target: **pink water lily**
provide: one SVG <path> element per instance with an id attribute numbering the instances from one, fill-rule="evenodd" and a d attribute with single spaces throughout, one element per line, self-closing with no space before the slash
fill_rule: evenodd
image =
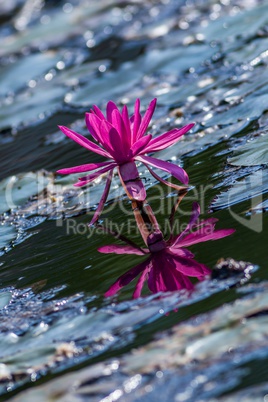
<path id="1" fill-rule="evenodd" d="M 232 229 L 227 229 L 215 230 L 216 218 L 210 218 L 197 223 L 200 212 L 200 208 L 198 204 L 194 203 L 190 221 L 185 230 L 176 236 L 171 236 L 169 240 L 165 241 L 161 232 L 156 232 L 148 236 L 147 242 L 148 248 L 143 249 L 129 245 L 112 245 L 100 247 L 98 251 L 102 253 L 149 255 L 149 258 L 132 268 L 120 277 L 109 289 L 105 294 L 106 297 L 112 296 L 116 293 L 123 287 L 127 285 L 140 274 L 133 296 L 135 298 L 139 297 L 145 280 L 147 279 L 149 288 L 153 293 L 178 290 L 183 288 L 191 290 L 194 286 L 188 277 L 195 277 L 199 280 L 203 280 L 211 272 L 209 268 L 193 259 L 195 255 L 186 248 L 187 247 L 204 241 L 221 239 L 232 234 L 236 230 Z"/>
<path id="2" fill-rule="evenodd" d="M 59 126 L 60 130 L 67 136 L 85 148 L 102 156 L 110 160 L 106 162 L 92 163 L 58 170 L 58 173 L 65 174 L 94 172 L 80 178 L 78 182 L 73 185 L 78 186 L 83 186 L 91 182 L 102 174 L 109 172 L 106 183 L 103 195 L 91 222 L 92 225 L 97 221 L 107 198 L 111 183 L 114 168 L 117 167 L 120 179 L 124 187 L 129 198 L 133 200 L 144 201 L 146 197 L 146 192 L 141 180 L 136 166 L 135 161 L 143 163 L 148 169 L 154 178 L 167 185 L 180 190 L 180 187 L 165 180 L 159 177 L 150 167 L 158 168 L 170 174 L 184 184 L 188 184 L 188 175 L 182 168 L 172 163 L 160 160 L 144 154 L 156 152 L 164 149 L 176 143 L 180 138 L 184 134 L 192 128 L 194 124 L 189 124 L 179 129 L 174 129 L 165 133 L 153 139 L 151 134 L 145 134 L 155 109 L 156 103 L 156 99 L 152 100 L 143 117 L 140 115 L 140 101 L 138 98 L 135 103 L 134 114 L 129 118 L 127 106 L 124 106 L 121 113 L 116 105 L 111 101 L 107 103 L 106 117 L 96 105 L 92 110 L 86 114 L 85 120 L 88 129 L 94 139 L 99 145 L 94 142 L 64 126 Z"/>

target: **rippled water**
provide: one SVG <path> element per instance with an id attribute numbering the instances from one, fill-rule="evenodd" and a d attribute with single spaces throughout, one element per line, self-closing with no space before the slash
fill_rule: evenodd
<path id="1" fill-rule="evenodd" d="M 262 400 L 267 393 L 267 231 L 267 174 L 268 152 L 267 125 L 268 78 L 267 69 L 268 43 L 267 35 L 268 7 L 266 1 L 138 1 L 102 1 L 71 0 L 67 2 L 0 0 L 0 149 L 1 161 L 0 180 L 0 400 L 25 401 L 69 400 L 74 401 L 153 401 L 219 401 Z M 134 285 L 130 285 L 112 300 L 103 298 L 103 294 L 116 278 L 139 261 L 139 257 L 104 255 L 97 252 L 97 248 L 114 240 L 104 235 L 96 235 L 85 228 L 101 196 L 105 181 L 101 179 L 85 190 L 74 188 L 75 175 L 60 177 L 55 174 L 56 169 L 88 162 L 89 153 L 63 136 L 56 125 L 67 125 L 87 136 L 83 115 L 94 103 L 103 108 L 109 99 L 132 107 L 138 96 L 144 109 L 154 96 L 159 100 L 150 130 L 155 135 L 193 121 L 197 124 L 176 146 L 158 153 L 160 158 L 181 163 L 187 170 L 193 187 L 183 201 L 183 211 L 190 210 L 194 199 L 201 203 L 202 217 L 213 216 L 219 218 L 219 227 L 236 228 L 236 235 L 219 241 L 193 247 L 197 260 L 212 268 L 220 258 L 230 257 L 238 261 L 249 261 L 247 265 L 229 260 L 231 270 L 200 283 L 191 295 L 184 291 L 152 296 L 147 290 L 139 300 L 130 300 Z M 177 196 L 158 186 L 144 168 L 140 167 L 140 173 L 148 189 L 148 200 L 162 225 Z M 120 224 L 127 233 L 131 216 L 121 212 L 131 210 L 115 176 L 103 220 Z M 132 238 L 140 242 L 138 234 L 132 229 Z M 234 265 L 242 270 L 234 276 Z M 97 155 L 90 155 L 91 161 L 98 161 Z"/>

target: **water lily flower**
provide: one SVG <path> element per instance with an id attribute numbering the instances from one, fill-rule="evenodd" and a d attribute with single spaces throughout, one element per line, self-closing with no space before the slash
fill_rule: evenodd
<path id="1" fill-rule="evenodd" d="M 188 277 L 195 277 L 201 281 L 211 272 L 209 268 L 193 259 L 195 255 L 187 249 L 187 247 L 201 242 L 220 239 L 230 235 L 236 230 L 228 229 L 215 230 L 216 218 L 210 218 L 197 223 L 200 212 L 200 208 L 198 203 L 194 203 L 190 221 L 186 228 L 178 235 L 170 237 L 168 241 L 164 241 L 161 231 L 150 234 L 147 240 L 148 248 L 144 249 L 130 245 L 111 245 L 100 247 L 97 251 L 104 253 L 148 255 L 150 256 L 138 265 L 132 268 L 120 277 L 109 289 L 105 294 L 106 297 L 115 295 L 122 287 L 127 285 L 140 274 L 133 296 L 135 298 L 140 297 L 142 288 L 147 279 L 149 289 L 154 293 L 160 292 L 173 291 L 185 288 L 191 290 L 194 286 Z"/>
<path id="2" fill-rule="evenodd" d="M 146 197 L 146 192 L 141 180 L 136 166 L 135 161 L 143 163 L 148 169 L 154 178 L 167 185 L 177 189 L 182 188 L 159 177 L 150 167 L 158 168 L 170 174 L 184 184 L 188 184 L 188 175 L 182 168 L 172 163 L 160 160 L 144 154 L 156 152 L 164 149 L 176 143 L 180 138 L 184 134 L 192 128 L 194 124 L 189 124 L 179 129 L 173 129 L 155 138 L 150 134 L 146 134 L 147 129 L 155 109 L 156 103 L 156 99 L 152 100 L 143 117 L 140 115 L 140 101 L 138 98 L 135 103 L 134 114 L 129 118 L 127 106 L 124 106 L 121 113 L 115 103 L 109 101 L 107 105 L 106 117 L 97 106 L 93 106 L 92 110 L 86 114 L 85 119 L 88 130 L 94 139 L 98 144 L 64 126 L 59 126 L 60 130 L 67 136 L 85 148 L 102 156 L 110 160 L 106 162 L 91 163 L 58 170 L 58 173 L 65 174 L 93 172 L 80 178 L 75 186 L 83 186 L 91 182 L 104 173 L 109 172 L 104 191 L 96 211 L 91 222 L 92 225 L 97 221 L 108 195 L 111 183 L 114 168 L 117 167 L 120 179 L 128 196 L 131 200 L 144 201 Z"/>

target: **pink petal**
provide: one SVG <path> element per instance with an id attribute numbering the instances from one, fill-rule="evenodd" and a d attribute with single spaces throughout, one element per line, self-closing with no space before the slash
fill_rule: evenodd
<path id="1" fill-rule="evenodd" d="M 146 279 L 148 275 L 148 273 L 150 269 L 150 265 L 149 263 L 142 273 L 138 281 L 133 294 L 133 298 L 135 299 L 140 297 L 143 286 Z"/>
<path id="2" fill-rule="evenodd" d="M 112 125 L 117 131 L 121 137 L 121 139 L 123 139 L 125 135 L 125 128 L 123 120 L 121 115 L 117 108 L 112 111 L 111 117 L 112 115 L 111 120 L 112 120 L 111 123 Z"/>
<path id="3" fill-rule="evenodd" d="M 95 135 L 97 141 L 100 142 L 103 147 L 113 156 L 114 156 L 114 149 L 110 142 L 107 134 L 106 129 L 107 128 L 103 129 L 103 124 L 105 124 L 107 120 L 101 120 L 97 115 L 93 114 L 87 113 L 85 118 L 87 126 L 89 131 Z M 109 124 L 108 121 L 107 124 Z"/>
<path id="4" fill-rule="evenodd" d="M 78 179 L 80 180 L 78 182 L 74 184 L 74 186 L 79 187 L 83 186 L 94 180 L 102 174 L 114 168 L 116 165 L 115 163 L 111 163 L 110 165 L 103 168 L 89 175 L 88 175 Z"/>
<path id="5" fill-rule="evenodd" d="M 63 133 L 74 141 L 78 143 L 80 145 L 91 151 L 103 156 L 107 158 L 112 158 L 112 157 L 109 153 L 92 142 L 85 137 L 63 126 L 58 126 Z"/>
<path id="6" fill-rule="evenodd" d="M 207 241 L 212 240 L 217 240 L 223 238 L 232 234 L 235 232 L 235 229 L 223 229 L 221 230 L 217 230 L 211 233 L 207 234 L 202 231 L 197 231 L 189 234 L 184 237 L 178 244 L 179 247 L 187 247 L 198 243 Z"/>
<path id="7" fill-rule="evenodd" d="M 118 169 L 120 180 L 126 192 L 128 197 L 132 200 L 143 201 L 146 199 L 146 191 L 140 178 L 139 179 L 139 175 L 135 162 L 129 162 L 119 166 Z"/>
<path id="8" fill-rule="evenodd" d="M 130 123 L 128 112 L 127 106 L 125 105 L 124 104 L 122 111 L 122 117 L 124 122 L 125 130 L 128 141 L 129 148 L 132 144 L 132 136 L 131 132 Z"/>
<path id="9" fill-rule="evenodd" d="M 89 175 L 79 178 L 80 181 L 92 180 L 95 175 L 95 178 L 104 173 L 105 173 L 111 169 L 118 165 L 117 164 L 113 162 L 107 166 Z"/>
<path id="10" fill-rule="evenodd" d="M 94 180 L 97 176 L 95 177 L 93 177 L 95 178 L 91 180 L 81 181 L 79 181 L 73 184 L 75 187 L 81 187 L 85 186 L 89 183 Z"/>
<path id="11" fill-rule="evenodd" d="M 105 116 L 104 115 L 99 108 L 95 105 L 93 106 L 94 112 L 101 120 L 105 120 Z"/>
<path id="12" fill-rule="evenodd" d="M 189 180 L 188 176 L 184 169 L 172 163 L 163 161 L 160 160 L 152 157 L 146 156 L 138 156 L 134 159 L 141 161 L 141 162 L 146 164 L 146 163 L 150 164 L 150 165 L 165 171 L 169 173 L 184 184 L 188 184 Z"/>
<path id="13" fill-rule="evenodd" d="M 191 129 L 194 125 L 195 124 L 190 124 L 185 126 L 180 129 L 174 129 L 159 136 L 153 139 L 149 144 L 144 151 L 144 153 L 155 152 L 162 150 L 176 143 L 180 138 L 183 135 Z"/>
<path id="14" fill-rule="evenodd" d="M 156 106 L 157 99 L 155 97 L 150 103 L 148 108 L 145 113 L 143 118 L 142 119 L 136 138 L 139 139 L 143 136 L 147 129 L 153 114 Z"/>
<path id="15" fill-rule="evenodd" d="M 107 297 L 113 296 L 116 293 L 123 287 L 127 285 L 137 276 L 144 270 L 145 270 L 150 262 L 150 258 L 145 260 L 145 261 L 134 267 L 121 276 L 119 278 L 108 290 L 105 294 L 104 296 Z"/>
<path id="16" fill-rule="evenodd" d="M 177 270 L 186 276 L 194 277 L 199 278 L 203 278 L 203 277 L 211 272 L 208 267 L 204 266 L 206 265 L 201 264 L 196 261 L 192 259 L 187 258 L 178 256 L 175 256 L 174 259 L 175 265 Z"/>
<path id="17" fill-rule="evenodd" d="M 112 113 L 114 110 L 118 110 L 118 109 L 115 103 L 111 101 L 110 101 L 107 103 L 106 112 L 108 122 L 112 124 Z"/>
<path id="18" fill-rule="evenodd" d="M 104 205 L 107 199 L 110 188 L 111 183 L 113 174 L 113 170 L 111 170 L 108 175 L 107 178 L 104 191 L 98 205 L 97 210 L 96 210 L 92 219 L 89 225 L 93 225 L 97 222 L 102 211 L 104 207 Z"/>
<path id="19" fill-rule="evenodd" d="M 133 119 L 132 135 L 132 139 L 131 143 L 133 144 L 137 139 L 137 133 L 138 133 L 141 122 L 140 105 L 140 101 L 138 98 L 135 103 L 134 109 L 134 113 L 133 118 L 130 119 L 131 122 Z"/>
<path id="20" fill-rule="evenodd" d="M 139 179 L 136 181 L 132 181 L 125 183 L 125 189 L 127 194 L 130 199 L 130 200 L 143 201 L 146 199 L 146 191 L 141 180 Z"/>
<path id="21" fill-rule="evenodd" d="M 88 129 L 90 133 L 96 141 L 102 144 L 103 147 L 104 145 L 104 141 L 103 143 L 102 135 L 100 130 L 100 126 L 102 119 L 99 118 L 98 115 L 97 115 L 93 113 L 86 113 L 85 116 L 85 121 Z M 108 151 L 110 150 L 108 149 L 107 149 Z"/>
<path id="22" fill-rule="evenodd" d="M 80 173 L 97 169 L 101 167 L 110 165 L 114 165 L 113 163 L 109 162 L 103 162 L 101 163 L 96 163 L 86 164 L 68 168 L 64 168 L 57 171 L 57 173 L 64 174 Z"/>
<path id="23" fill-rule="evenodd" d="M 130 254 L 141 255 L 145 255 L 146 253 L 141 250 L 141 249 L 133 247 L 129 245 L 106 245 L 108 246 L 103 246 L 99 248 L 98 249 L 99 252 L 107 254 L 113 253 L 116 254 Z"/>
<path id="24" fill-rule="evenodd" d="M 107 121 L 106 120 L 102 120 L 101 125 L 102 136 L 105 141 L 110 145 L 111 149 L 111 153 L 116 161 L 119 162 L 124 162 L 127 158 L 127 156 L 124 147 L 125 144 L 123 142 L 120 135 L 116 129 Z"/>
<path id="25" fill-rule="evenodd" d="M 126 132 L 125 129 L 125 125 L 123 119 L 121 115 L 117 109 L 114 109 L 112 113 L 112 124 L 115 128 L 119 134 L 121 143 L 122 150 L 125 155 L 127 155 L 129 151 L 130 147 L 130 138 Z"/>
<path id="26" fill-rule="evenodd" d="M 182 191 L 180 190 L 185 189 L 185 187 L 181 186 L 179 186 L 163 179 L 154 172 L 148 165 L 149 164 L 145 164 L 145 165 L 153 177 L 160 182 L 168 186 L 169 187 L 176 189 L 178 191 Z"/>
<path id="27" fill-rule="evenodd" d="M 141 138 L 132 145 L 131 150 L 132 156 L 134 157 L 140 153 L 149 142 L 151 140 L 152 136 L 153 135 L 149 134 Z"/>

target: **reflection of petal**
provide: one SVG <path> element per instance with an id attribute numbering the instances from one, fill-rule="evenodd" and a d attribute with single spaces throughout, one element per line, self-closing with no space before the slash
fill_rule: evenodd
<path id="1" fill-rule="evenodd" d="M 111 253 L 120 254 L 129 254 L 144 255 L 146 254 L 145 250 L 144 253 L 141 249 L 133 247 L 129 245 L 106 245 L 108 246 L 103 246 L 99 248 L 98 249 L 99 252 L 107 254 Z"/>
<path id="2" fill-rule="evenodd" d="M 150 290 L 154 293 L 165 291 L 167 290 L 166 286 L 162 277 L 162 271 L 161 267 L 163 263 L 163 262 L 160 256 L 160 253 L 156 253 L 159 254 L 157 260 L 155 259 L 153 254 L 152 261 L 152 265 L 148 278 L 148 286 Z M 166 263 L 163 267 L 168 270 Z"/>
<path id="3" fill-rule="evenodd" d="M 92 225 L 97 222 L 98 219 L 103 209 L 105 203 L 107 199 L 110 188 L 113 172 L 113 170 L 111 170 L 108 175 L 107 178 L 105 188 L 102 196 L 100 200 L 96 211 L 95 212 L 93 217 L 89 225 Z"/>
<path id="4" fill-rule="evenodd" d="M 109 153 L 92 142 L 85 137 L 63 126 L 59 126 L 60 130 L 67 136 L 80 145 L 91 151 L 103 156 L 107 158 L 112 158 L 112 157 Z"/>
<path id="5" fill-rule="evenodd" d="M 191 129 L 194 125 L 195 124 L 189 124 L 179 129 L 174 129 L 162 134 L 150 141 L 149 145 L 144 149 L 144 153 L 155 152 L 162 150 L 176 143 L 180 138 L 183 135 Z"/>
<path id="6" fill-rule="evenodd" d="M 154 293 L 172 291 L 183 289 L 191 290 L 194 286 L 189 277 L 194 277 L 201 281 L 205 279 L 211 272 L 209 268 L 193 259 L 194 255 L 185 247 L 202 241 L 219 239 L 233 233 L 234 229 L 225 229 L 214 231 L 217 218 L 212 218 L 196 223 L 199 216 L 200 210 L 198 203 L 193 203 L 192 214 L 189 223 L 184 231 L 179 235 L 174 243 L 170 245 L 171 241 L 165 242 L 161 232 L 153 232 L 146 239 L 149 249 L 139 249 L 130 245 L 122 246 L 120 245 L 100 247 L 99 251 L 104 253 L 129 254 L 134 254 L 141 255 L 150 253 L 151 257 L 138 266 L 135 267 L 119 278 L 106 294 L 106 296 L 111 296 L 141 273 L 133 295 L 134 298 L 140 297 L 143 285 L 146 279 L 148 280 L 148 287 Z M 134 163 L 128 168 L 130 169 L 135 165 Z M 195 232 L 188 233 L 194 228 Z"/>
<path id="7" fill-rule="evenodd" d="M 217 230 L 211 233 L 205 234 L 202 230 L 202 229 L 195 232 L 191 233 L 186 236 L 180 241 L 179 246 L 185 247 L 202 242 L 208 241 L 211 240 L 215 240 L 223 238 L 232 234 L 235 232 L 235 229 L 227 229 Z"/>
<path id="8" fill-rule="evenodd" d="M 163 161 L 156 158 L 151 157 L 147 156 L 138 156 L 134 159 L 141 161 L 140 162 L 147 164 L 146 163 L 150 164 L 150 165 L 165 171 L 169 173 L 184 184 L 188 184 L 189 180 L 187 173 L 180 167 L 172 163 Z"/>
<path id="9" fill-rule="evenodd" d="M 167 247 L 167 252 L 173 255 L 183 257 L 190 258 L 194 258 L 194 254 L 187 249 L 179 247 L 177 248 L 169 247 L 168 249 Z"/>
<path id="10" fill-rule="evenodd" d="M 196 261 L 195 260 L 179 256 L 177 257 L 174 256 L 175 267 L 177 271 L 178 271 L 184 274 L 184 275 L 199 278 L 203 278 L 203 277 L 211 272 L 205 265 L 201 264 Z"/>
<path id="11" fill-rule="evenodd" d="M 134 291 L 133 296 L 134 299 L 140 297 L 143 286 L 146 279 L 148 275 L 148 273 L 151 267 L 151 263 L 149 263 L 143 271 L 138 281 Z"/>
<path id="12" fill-rule="evenodd" d="M 169 256 L 165 253 L 158 253 L 152 260 L 153 265 L 150 271 L 148 279 L 148 287 L 153 293 L 169 291 L 173 291 L 185 288 L 189 290 L 193 288 L 193 285 L 186 275 L 176 270 L 176 263 L 173 257 Z"/>
<path id="13" fill-rule="evenodd" d="M 174 242 L 171 247 L 175 247 L 176 245 L 180 246 L 181 239 L 183 238 L 189 233 L 196 223 L 197 220 L 200 214 L 200 207 L 198 203 L 196 202 L 194 202 L 192 206 L 192 212 L 190 220 L 187 226 L 183 232 L 182 232 L 177 236 L 176 237 Z"/>
<path id="14" fill-rule="evenodd" d="M 127 285 L 137 276 L 144 270 L 145 270 L 150 262 L 151 258 L 149 258 L 140 264 L 134 267 L 121 276 L 119 278 L 108 290 L 105 294 L 105 297 L 113 296 L 116 293 L 123 287 Z"/>

